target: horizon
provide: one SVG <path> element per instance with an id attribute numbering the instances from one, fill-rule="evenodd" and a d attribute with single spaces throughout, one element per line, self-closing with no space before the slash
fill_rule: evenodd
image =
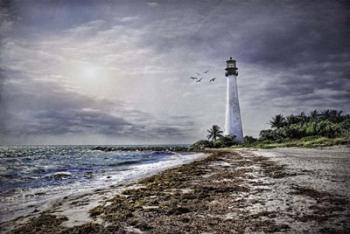
<path id="1" fill-rule="evenodd" d="M 269 121 L 277 114 L 296 114 L 316 110 L 335 109 L 350 114 L 350 13 L 350 4 L 346 1 L 321 0 L 317 5 L 314 1 L 247 1 L 231 0 L 209 1 L 96 1 L 62 1 L 32 0 L 24 1 L 2 1 L 0 10 L 0 145 L 187 145 L 206 137 L 206 130 L 215 124 L 224 127 L 226 89 L 225 62 L 230 56 L 236 60 L 239 74 L 237 79 L 244 135 L 257 137 L 260 131 L 269 128 Z M 189 78 L 199 72 L 204 77 L 202 82 L 194 82 Z M 215 77 L 214 83 L 208 81 Z"/>
<path id="2" fill-rule="evenodd" d="M 77 144 L 40 144 L 14 144 L 10 145 L 10 144 L 5 145 L 0 145 L 1 146 L 109 146 L 124 147 L 145 146 L 188 146 L 192 145 L 189 143 L 187 144 L 175 143 L 173 144 L 127 144 L 123 145 L 113 144 L 79 144 L 81 145 Z"/>

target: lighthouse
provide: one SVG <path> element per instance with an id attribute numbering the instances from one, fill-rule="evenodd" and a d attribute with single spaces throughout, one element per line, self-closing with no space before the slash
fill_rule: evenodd
<path id="1" fill-rule="evenodd" d="M 238 69 L 236 66 L 236 61 L 230 57 L 230 59 L 226 61 L 226 69 L 225 67 L 226 72 L 225 74 L 227 82 L 226 112 L 225 119 L 225 128 L 224 135 L 229 136 L 235 137 L 235 141 L 239 143 L 243 143 L 243 133 L 241 119 L 239 101 L 238 94 L 237 79 L 238 73 Z"/>

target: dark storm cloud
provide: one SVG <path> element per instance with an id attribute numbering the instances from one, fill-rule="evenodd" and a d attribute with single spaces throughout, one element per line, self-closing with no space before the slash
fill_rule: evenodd
<path id="1" fill-rule="evenodd" d="M 157 120 L 153 125 L 148 124 L 155 118 L 149 114 L 136 110 L 130 110 L 122 103 L 117 104 L 109 102 L 106 100 L 98 100 L 64 89 L 53 82 L 27 80 L 23 82 L 24 78 L 20 79 L 12 79 L 5 84 L 5 91 L 4 95 L 6 103 L 12 103 L 7 109 L 6 119 L 0 119 L 4 127 L 1 128 L 0 135 L 15 136 L 31 135 L 34 136 L 44 135 L 81 134 L 85 133 L 92 134 L 112 135 L 116 137 L 142 138 L 153 137 L 172 137 L 174 138 L 183 137 L 185 133 L 191 130 L 193 123 L 187 123 L 182 121 L 174 123 L 172 127 L 167 126 L 172 122 L 166 123 Z M 40 92 L 32 92 L 35 90 L 40 90 Z"/>
<path id="2" fill-rule="evenodd" d="M 3 41 L 3 39 L 11 26 L 12 22 L 11 20 L 10 7 L 10 1 L 1 1 L 0 4 L 0 46 L 2 45 Z M 4 68 L 0 67 L 0 129 L 4 129 L 4 124 L 1 120 L 5 118 L 5 104 L 3 101 L 3 88 L 5 80 Z M 1 49 L 0 51 L 0 60 L 1 58 Z"/>
<path id="3" fill-rule="evenodd" d="M 262 97 L 254 101 L 258 105 L 263 105 L 268 102 L 275 102 L 276 106 L 287 108 L 291 106 L 300 106 L 312 109 L 319 100 L 317 106 L 323 108 L 335 107 L 349 110 L 344 103 L 349 102 L 350 60 L 350 12 L 349 4 L 344 1 L 321 1 L 316 4 L 312 1 L 280 1 L 266 10 L 272 13 L 261 16 L 261 22 L 249 30 L 245 41 L 239 45 L 249 49 L 241 54 L 243 61 L 256 64 L 274 71 L 273 77 L 261 76 L 262 82 L 266 82 Z"/>
<path id="4" fill-rule="evenodd" d="M 124 128 L 132 125 L 122 118 L 113 116 L 98 110 L 88 110 L 76 109 L 78 110 L 58 111 L 44 111 L 36 114 L 32 117 L 39 122 L 25 129 L 29 134 L 50 134 L 54 135 L 68 133 L 95 132 L 103 134 L 121 134 L 124 132 Z"/>
<path id="5" fill-rule="evenodd" d="M 258 46 L 255 49 L 250 55 L 248 61 L 275 69 L 283 74 L 278 76 L 274 81 L 267 89 L 269 95 L 265 99 L 261 99 L 261 104 L 275 98 L 286 97 L 290 102 L 285 102 L 285 107 L 292 104 L 293 106 L 304 105 L 310 100 L 318 100 L 323 103 L 324 108 L 336 104 L 336 108 L 345 108 L 344 103 L 350 101 L 348 93 L 350 89 L 349 83 L 350 79 L 350 61 L 349 57 L 350 53 L 350 9 L 348 5 L 340 1 L 321 1 L 322 4 L 314 4 L 314 2 L 301 1 L 294 5 L 291 12 L 285 12 L 287 18 L 282 18 L 285 22 L 282 30 L 273 29 L 282 22 L 277 21 L 266 31 L 255 38 L 262 43 L 253 43 L 250 39 L 250 43 Z M 321 90 L 327 90 L 324 92 L 318 92 Z M 314 101 L 310 106 L 315 105 Z M 331 100 L 326 100 L 328 96 Z M 283 107 L 283 103 L 278 104 Z M 333 94 L 337 92 L 340 94 Z"/>
<path id="6" fill-rule="evenodd" d="M 100 132 L 104 131 L 120 131 L 125 126 L 131 125 L 122 118 L 112 116 L 103 112 L 106 108 L 110 107 L 111 103 L 104 101 L 99 101 L 70 91 L 66 91 L 56 84 L 51 82 L 45 82 L 33 81 L 24 79 L 12 79 L 7 81 L 5 85 L 6 88 L 4 94 L 5 102 L 12 104 L 7 107 L 7 118 L 2 120 L 6 126 L 3 130 L 5 134 L 12 134 L 16 135 L 29 134 L 50 134 L 55 135 L 65 133 L 91 131 L 96 131 Z M 35 91 L 40 90 L 40 92 Z"/>
<path id="7" fill-rule="evenodd" d="M 350 5 L 348 1 L 285 1 L 179 1 L 176 5 L 160 3 L 159 7 L 168 19 L 148 27 L 152 34 L 146 34 L 144 40 L 160 53 L 167 53 L 181 49 L 188 51 L 189 56 L 194 53 L 194 59 L 199 60 L 207 58 L 224 58 L 230 55 L 236 56 L 239 65 L 243 63 L 249 64 L 273 71 L 274 75 L 270 77 L 266 77 L 261 74 L 255 74 L 257 82 L 263 82 L 265 88 L 259 91 L 264 98 L 252 101 L 256 104 L 262 105 L 268 101 L 284 97 L 289 100 L 285 102 L 287 108 L 293 100 L 293 105 L 300 105 L 300 96 L 312 94 L 315 96 L 304 98 L 324 100 L 329 95 L 339 98 L 340 104 L 349 101 L 347 94 L 334 95 L 329 92 L 317 92 L 323 89 L 341 93 L 349 91 L 350 67 Z M 325 100 L 324 108 L 334 104 Z M 169 57 L 170 62 L 175 63 L 174 58 Z M 242 93 L 250 92 L 243 89 Z M 310 107 L 315 103 L 310 103 Z"/>
<path id="8" fill-rule="evenodd" d="M 285 19 L 284 29 L 280 34 L 276 31 L 270 34 L 264 34 L 266 35 L 258 40 L 262 40 L 262 46 L 255 55 L 255 58 L 260 60 L 265 64 L 276 64 L 285 67 L 292 67 L 301 63 L 319 62 L 317 63 L 332 61 L 328 56 L 347 52 L 350 44 L 349 39 L 350 30 L 348 26 L 350 22 L 349 9 L 347 6 L 337 1 L 321 1 L 319 5 L 306 1 L 301 1 L 292 10 L 297 10 L 297 14 L 293 11 L 288 14 L 289 19 Z"/>

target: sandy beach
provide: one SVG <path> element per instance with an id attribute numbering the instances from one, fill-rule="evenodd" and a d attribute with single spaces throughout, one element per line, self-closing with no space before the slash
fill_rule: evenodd
<path id="1" fill-rule="evenodd" d="M 102 189 L 84 195 L 63 197 L 43 210 L 35 210 L 30 216 L 18 219 L 14 225 L 11 233 L 275 233 L 350 233 L 350 227 L 350 166 L 350 147 L 333 147 L 321 149 L 307 149 L 289 148 L 266 150 L 245 149 L 208 151 L 206 158 L 178 167 L 166 170 L 160 173 L 130 184 Z"/>

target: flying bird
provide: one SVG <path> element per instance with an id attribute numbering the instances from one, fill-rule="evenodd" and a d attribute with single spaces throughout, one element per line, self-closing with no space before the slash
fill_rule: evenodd
<path id="1" fill-rule="evenodd" d="M 210 82 L 214 82 L 216 78 L 213 78 L 208 81 Z"/>
<path id="2" fill-rule="evenodd" d="M 205 73 L 206 74 L 210 71 L 208 70 L 203 72 Z"/>

